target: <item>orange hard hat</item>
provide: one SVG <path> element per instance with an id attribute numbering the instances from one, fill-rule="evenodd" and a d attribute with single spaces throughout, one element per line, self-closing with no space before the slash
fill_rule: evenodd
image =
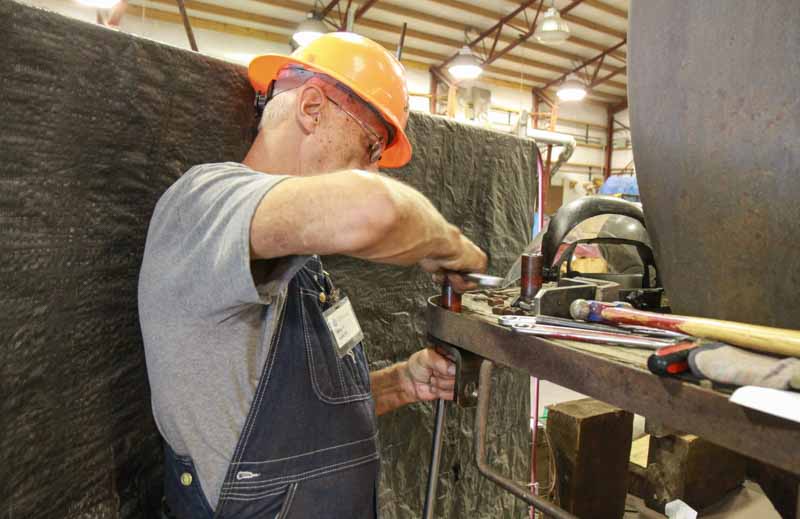
<path id="1" fill-rule="evenodd" d="M 405 131 L 409 109 L 404 67 L 393 55 L 380 45 L 360 35 L 346 32 L 335 32 L 323 35 L 306 45 L 299 48 L 290 55 L 267 54 L 254 58 L 249 65 L 249 79 L 255 91 L 264 93 L 282 68 L 289 64 L 298 64 L 328 75 L 345 85 L 380 113 L 387 123 L 394 127 L 395 138 L 387 144 L 379 162 L 379 166 L 389 168 L 403 167 L 410 159 L 413 152 Z"/>

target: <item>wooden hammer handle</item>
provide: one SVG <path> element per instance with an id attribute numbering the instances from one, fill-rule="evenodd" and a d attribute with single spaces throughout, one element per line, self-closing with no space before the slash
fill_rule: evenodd
<path id="1" fill-rule="evenodd" d="M 800 357 L 800 331 L 762 326 L 737 322 L 696 317 L 655 313 L 619 307 L 605 307 L 601 312 L 602 319 L 610 322 L 622 324 L 634 324 L 675 331 L 702 338 L 724 342 L 752 350 L 787 356 Z"/>

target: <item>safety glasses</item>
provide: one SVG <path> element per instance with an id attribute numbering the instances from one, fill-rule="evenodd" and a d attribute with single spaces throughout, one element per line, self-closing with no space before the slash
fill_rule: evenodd
<path id="1" fill-rule="evenodd" d="M 368 136 L 369 142 L 367 153 L 369 164 L 373 164 L 379 161 L 386 146 L 394 137 L 394 130 L 372 106 L 365 102 L 354 92 L 346 86 L 327 75 L 307 70 L 301 67 L 289 65 L 280 71 L 277 77 L 270 85 L 265 101 L 265 105 L 273 98 L 281 93 L 297 88 L 309 82 L 320 88 L 331 102 L 352 119 Z"/>

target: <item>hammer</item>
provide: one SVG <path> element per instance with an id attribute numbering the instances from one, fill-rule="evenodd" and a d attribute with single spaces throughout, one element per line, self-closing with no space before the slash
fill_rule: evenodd
<path id="1" fill-rule="evenodd" d="M 696 337 L 723 342 L 752 350 L 787 356 L 800 357 L 800 331 L 763 326 L 737 322 L 697 317 L 656 313 L 636 310 L 625 303 L 610 303 L 577 299 L 570 306 L 571 316 L 575 319 L 585 321 L 640 325 L 677 332 Z"/>

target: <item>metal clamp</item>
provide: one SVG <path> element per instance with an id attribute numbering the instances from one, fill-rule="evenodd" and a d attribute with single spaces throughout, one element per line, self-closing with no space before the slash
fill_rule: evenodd
<path id="1" fill-rule="evenodd" d="M 491 393 L 493 362 L 484 359 L 480 367 L 478 391 L 478 404 L 475 422 L 475 457 L 478 470 L 482 475 L 502 488 L 542 512 L 547 516 L 559 519 L 577 519 L 579 518 L 547 500 L 532 494 L 526 489 L 513 481 L 495 472 L 486 461 L 486 436 L 488 417 L 488 409 Z"/>
<path id="2" fill-rule="evenodd" d="M 477 389 L 480 365 L 482 358 L 470 352 L 442 342 L 438 341 L 429 336 L 429 341 L 435 344 L 436 350 L 455 364 L 455 374 L 454 397 L 453 402 L 464 408 L 473 407 L 477 406 Z"/>

